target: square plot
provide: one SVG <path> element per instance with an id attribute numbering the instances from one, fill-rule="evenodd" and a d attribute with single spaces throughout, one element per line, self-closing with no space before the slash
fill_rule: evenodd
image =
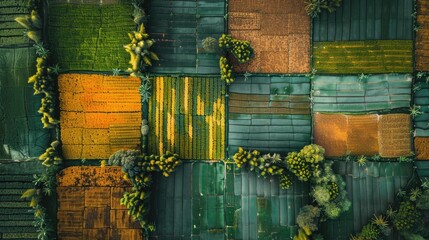
<path id="1" fill-rule="evenodd" d="M 141 106 L 141 98 L 138 90 L 141 82 L 139 78 L 100 75 L 94 74 L 61 74 L 58 79 L 59 83 L 60 114 L 63 150 L 63 154 L 66 159 L 97 159 L 108 158 L 111 154 L 120 149 L 134 149 L 138 148 L 140 144 Z M 69 85 L 76 86 L 73 90 Z"/>
<path id="2" fill-rule="evenodd" d="M 310 79 L 306 77 L 255 77 L 251 76 L 246 78 L 242 77 L 237 78 L 233 85 L 229 88 L 230 91 L 228 100 L 229 120 L 228 146 L 229 156 L 233 155 L 239 147 L 251 150 L 255 149 L 265 153 L 274 153 L 287 154 L 288 152 L 298 150 L 311 142 L 311 127 L 310 104 L 309 96 L 310 94 Z"/>
<path id="3" fill-rule="evenodd" d="M 48 25 L 50 40 L 49 44 L 53 54 L 54 62 L 56 62 L 65 70 L 81 70 L 104 71 L 111 71 L 113 68 L 128 69 L 129 54 L 123 50 L 123 45 L 130 41 L 127 34 L 135 30 L 135 24 L 132 20 L 131 16 L 134 8 L 129 0 L 114 4 L 94 4 L 71 4 L 58 1 L 49 5 L 49 18 Z"/>
<path id="4" fill-rule="evenodd" d="M 152 82 L 153 94 L 149 102 L 149 126 L 154 126 L 149 135 L 150 152 L 154 154 L 160 154 L 168 151 L 176 153 L 183 159 L 218 160 L 224 158 L 225 140 L 225 99 L 223 93 L 225 90 L 225 85 L 219 78 L 209 77 L 158 77 Z"/>
<path id="5" fill-rule="evenodd" d="M 301 0 L 281 0 L 253 1 L 233 0 L 229 2 L 229 8 L 228 29 L 232 36 L 241 40 L 249 40 L 255 52 L 254 58 L 247 64 L 240 65 L 235 67 L 235 71 L 242 72 L 279 73 L 306 73 L 310 71 L 310 19 L 305 10 L 305 3 Z M 288 38 L 299 34 L 298 38 L 294 37 L 293 41 L 287 41 Z M 244 34 L 250 30 L 254 34 Z M 281 46 L 282 50 L 277 49 Z"/>

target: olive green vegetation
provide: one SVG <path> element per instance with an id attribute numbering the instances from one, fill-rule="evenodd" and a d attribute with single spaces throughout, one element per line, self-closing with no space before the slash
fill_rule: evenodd
<path id="1" fill-rule="evenodd" d="M 57 140 L 52 142 L 50 147 L 48 147 L 44 153 L 40 155 L 38 159 L 41 160 L 43 165 L 49 168 L 50 167 L 53 165 L 59 165 L 62 163 L 62 159 L 60 153 L 60 142 Z"/>
<path id="2" fill-rule="evenodd" d="M 324 1 L 316 0 L 308 0 L 310 1 L 306 1 L 306 10 L 308 15 L 314 18 L 315 18 L 323 11 L 327 11 L 330 13 L 334 12 L 337 8 L 341 6 L 342 0 L 322 0 Z"/>
<path id="3" fill-rule="evenodd" d="M 340 74 L 395 73 L 413 73 L 413 61 L 412 57 L 413 45 L 413 40 L 377 40 L 375 41 L 353 41 L 331 42 L 315 42 L 313 45 L 313 66 L 319 73 Z"/>
<path id="4" fill-rule="evenodd" d="M 124 46 L 126 52 L 130 53 L 130 61 L 131 67 L 126 70 L 130 72 L 132 77 L 136 77 L 146 70 L 146 67 L 152 66 L 152 61 L 159 61 L 158 56 L 153 52 L 148 49 L 153 45 L 154 41 L 153 39 L 149 39 L 149 35 L 146 32 L 143 23 L 139 25 L 138 31 L 133 31 L 133 33 L 128 33 L 131 43 Z"/>
<path id="5" fill-rule="evenodd" d="M 71 4 L 49 4 L 48 23 L 49 46 L 53 56 L 53 60 L 59 64 L 63 70 L 79 70 L 110 71 L 115 68 L 124 69 L 128 69 L 129 54 L 123 50 L 123 45 L 130 41 L 128 37 L 128 33 L 133 32 L 136 26 L 131 17 L 135 7 L 130 2 L 126 3 L 101 5 Z"/>
<path id="6" fill-rule="evenodd" d="M 40 43 L 41 42 L 43 38 L 42 33 L 42 21 L 40 16 L 36 10 L 32 9 L 30 13 L 30 14 L 22 16 L 15 18 L 15 21 L 25 28 L 26 29 L 25 34 L 27 37 L 36 43 Z"/>
<path id="7" fill-rule="evenodd" d="M 239 40 L 234 38 L 229 34 L 222 34 L 218 41 L 218 45 L 220 49 L 225 53 L 220 57 L 219 64 L 220 70 L 221 80 L 225 81 L 228 86 L 234 81 L 234 72 L 230 63 L 225 54 L 230 53 L 238 62 L 239 64 L 248 62 L 252 59 L 254 55 L 254 51 L 250 44 L 250 42 L 245 40 Z"/>
<path id="8" fill-rule="evenodd" d="M 222 56 L 221 56 L 219 60 L 219 65 L 220 69 L 221 79 L 226 82 L 227 85 L 231 84 L 234 80 L 233 75 L 233 71 L 232 67 L 227 58 L 228 57 Z"/>
<path id="9" fill-rule="evenodd" d="M 35 51 L 38 55 L 36 62 L 36 73 L 28 78 L 28 83 L 33 83 L 34 94 L 37 95 L 42 94 L 41 106 L 38 111 L 42 116 L 41 120 L 43 124 L 43 128 L 54 128 L 59 124 L 58 115 L 56 111 L 56 97 L 55 80 L 59 73 L 57 69 L 48 66 L 48 52 L 42 46 L 35 44 L 36 49 L 42 49 L 42 51 Z"/>

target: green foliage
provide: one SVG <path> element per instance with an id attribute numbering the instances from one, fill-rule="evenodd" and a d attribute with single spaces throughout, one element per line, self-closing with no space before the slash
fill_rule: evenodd
<path id="1" fill-rule="evenodd" d="M 218 41 L 218 46 L 224 53 L 220 58 L 219 63 L 220 69 L 221 79 L 226 82 L 227 85 L 231 84 L 234 80 L 233 76 L 234 72 L 230 63 L 226 56 L 227 53 L 230 53 L 237 59 L 238 63 L 245 63 L 251 60 L 254 55 L 254 51 L 250 44 L 250 42 L 248 41 L 239 40 L 234 38 L 229 34 L 223 34 Z M 214 41 L 207 39 L 205 44 L 203 41 L 203 47 L 205 46 L 209 51 Z"/>
<path id="2" fill-rule="evenodd" d="M 420 188 L 416 187 L 416 188 L 411 189 L 409 195 L 409 199 L 414 202 L 418 199 L 419 199 L 422 194 L 422 190 Z"/>
<path id="3" fill-rule="evenodd" d="M 42 42 L 42 30 L 41 32 L 42 26 L 42 22 L 41 18 L 36 10 L 37 9 L 32 9 L 29 15 L 27 15 L 15 18 L 15 21 L 25 28 L 27 30 L 26 32 L 26 36 L 37 44 Z"/>
<path id="4" fill-rule="evenodd" d="M 332 162 L 326 162 L 320 170 L 316 170 L 312 179 L 314 186 L 310 194 L 311 194 L 316 202 L 322 210 L 324 217 L 330 219 L 334 219 L 338 217 L 341 213 L 346 211 L 351 207 L 351 202 L 347 198 L 347 193 L 345 189 L 345 183 L 341 176 L 336 175 L 332 169 Z"/>
<path id="5" fill-rule="evenodd" d="M 42 114 L 42 118 L 41 118 L 44 128 L 52 128 L 56 126 L 59 122 L 56 118 L 56 114 L 55 85 L 55 76 L 58 75 L 58 71 L 55 70 L 60 68 L 58 67 L 51 68 L 47 67 L 47 62 L 48 56 L 44 54 L 46 54 L 47 50 L 41 50 L 44 49 L 41 45 L 36 45 L 36 52 L 39 52 L 42 56 L 37 57 L 36 62 L 36 73 L 28 78 L 28 83 L 33 83 L 34 95 L 43 94 L 42 102 L 42 106 L 38 112 Z"/>
<path id="6" fill-rule="evenodd" d="M 284 169 L 279 167 L 279 165 L 281 161 L 280 155 L 278 154 L 269 155 L 271 154 L 266 154 L 259 158 L 258 158 L 256 162 L 250 162 L 251 166 L 251 170 L 256 170 L 261 176 L 265 177 L 268 175 L 273 175 L 271 176 L 278 175 L 282 175 L 284 171 Z"/>
<path id="7" fill-rule="evenodd" d="M 42 161 L 42 164 L 47 167 L 49 167 L 53 165 L 51 164 L 58 165 L 62 163 L 62 159 L 59 152 L 60 151 L 60 147 L 59 146 L 60 142 L 59 141 L 55 141 L 53 142 L 52 142 L 50 147 L 46 149 L 45 153 L 39 156 L 39 160 Z"/>
<path id="8" fill-rule="evenodd" d="M 279 180 L 280 182 L 280 187 L 283 189 L 289 189 L 292 184 L 292 177 L 288 174 L 283 174 L 285 175 L 281 175 Z"/>
<path id="9" fill-rule="evenodd" d="M 148 191 L 143 190 L 136 187 L 133 187 L 132 191 L 130 192 L 126 192 L 120 201 L 120 204 L 126 206 L 128 209 L 128 214 L 134 218 L 136 220 L 138 220 L 143 228 L 148 228 L 147 216 L 149 212 L 150 198 L 150 192 Z"/>
<path id="10" fill-rule="evenodd" d="M 278 175 L 276 176 L 281 176 L 280 179 L 282 188 L 287 189 L 291 184 L 291 179 L 289 175 L 285 173 L 286 169 L 284 163 L 281 159 L 280 154 L 272 154 L 274 155 L 266 154 L 261 157 L 260 152 L 255 150 L 251 153 L 246 151 L 239 147 L 239 151 L 235 154 L 233 158 L 239 168 L 245 167 L 250 169 L 250 171 L 254 171 L 258 173 L 261 177 L 273 176 Z"/>
<path id="11" fill-rule="evenodd" d="M 379 154 L 376 154 L 370 158 L 372 159 L 370 160 L 375 161 L 380 161 L 381 157 Z"/>
<path id="12" fill-rule="evenodd" d="M 145 71 L 147 66 L 152 66 L 152 61 L 158 61 L 159 59 L 157 55 L 153 52 L 149 50 L 154 43 L 154 39 L 149 39 L 149 34 L 146 33 L 144 25 L 140 23 L 138 30 L 128 34 L 131 41 L 132 42 L 124 46 L 125 51 L 130 54 L 130 61 L 131 67 L 127 70 L 132 73 L 129 75 L 136 77 L 141 74 L 142 71 Z"/>
<path id="13" fill-rule="evenodd" d="M 133 0 L 132 3 L 134 7 L 133 15 L 134 21 L 137 25 L 143 24 L 146 20 L 146 15 L 143 9 L 144 1 L 137 0 Z"/>
<path id="14" fill-rule="evenodd" d="M 380 231 L 372 224 L 371 223 L 364 226 L 360 235 L 362 239 L 367 240 L 375 240 L 379 239 L 380 235 Z"/>
<path id="15" fill-rule="evenodd" d="M 367 162 L 367 158 L 366 157 L 362 155 L 362 156 L 359 157 L 357 161 L 358 165 L 361 166 L 365 166 Z"/>
<path id="16" fill-rule="evenodd" d="M 221 56 L 219 62 L 221 76 L 221 80 L 225 81 L 227 85 L 231 84 L 234 80 L 233 75 L 233 70 L 231 65 L 228 60 L 225 56 Z"/>
<path id="17" fill-rule="evenodd" d="M 429 210 L 429 189 L 424 189 L 417 199 L 416 200 L 416 207 L 420 209 Z"/>
<path id="18" fill-rule="evenodd" d="M 373 219 L 371 221 L 372 224 L 381 228 L 385 228 L 389 226 L 388 221 L 385 216 L 381 215 L 377 216 L 376 214 Z"/>
<path id="19" fill-rule="evenodd" d="M 422 236 L 421 235 L 409 232 L 405 232 L 401 234 L 403 235 L 401 236 L 403 236 L 405 240 L 427 240 L 427 238 L 425 238 Z"/>
<path id="20" fill-rule="evenodd" d="M 40 43 L 36 43 L 32 46 L 34 47 L 36 51 L 36 55 L 40 57 L 44 57 L 46 58 L 48 56 L 49 52 L 49 50 L 44 46 Z"/>
<path id="21" fill-rule="evenodd" d="M 317 170 L 320 162 L 324 160 L 323 155 L 325 151 L 322 147 L 314 144 L 305 146 L 300 152 L 292 152 L 288 154 L 286 158 L 286 162 L 290 171 L 297 176 L 299 180 L 304 181 L 308 181 L 311 177 L 313 172 Z"/>
<path id="22" fill-rule="evenodd" d="M 218 42 L 215 38 L 211 37 L 208 37 L 202 40 L 202 46 L 205 52 L 210 53 L 215 53 L 217 49 L 218 43 Z"/>
<path id="23" fill-rule="evenodd" d="M 242 148 L 240 147 L 238 150 L 238 152 L 234 154 L 233 158 L 238 168 L 244 168 L 249 166 L 250 161 L 256 162 L 259 160 L 257 160 L 260 156 L 260 152 L 256 150 L 252 151 L 251 153 L 246 151 Z"/>
<path id="24" fill-rule="evenodd" d="M 416 76 L 416 80 L 418 81 L 422 81 L 428 83 L 429 83 L 429 72 L 417 72 Z"/>
<path id="25" fill-rule="evenodd" d="M 234 57 L 238 60 L 239 63 L 244 63 L 250 61 L 254 54 L 254 50 L 251 46 L 249 41 L 239 40 L 234 38 L 229 34 L 223 34 L 219 39 L 218 43 L 219 47 L 225 51 L 232 53 Z"/>
<path id="26" fill-rule="evenodd" d="M 300 209 L 299 215 L 297 216 L 296 221 L 298 225 L 306 234 L 307 235 L 311 235 L 311 233 L 317 230 L 318 230 L 318 221 L 321 213 L 320 208 L 310 205 L 306 205 Z"/>
<path id="27" fill-rule="evenodd" d="M 306 10 L 309 16 L 313 17 L 313 18 L 318 16 L 323 10 L 326 10 L 330 12 L 330 13 L 335 11 L 337 9 L 336 8 L 340 7 L 342 0 L 310 0 L 306 1 L 307 5 L 306 6 Z"/>
<path id="28" fill-rule="evenodd" d="M 148 102 L 151 96 L 151 83 L 148 77 L 142 79 L 142 83 L 140 87 L 139 88 L 139 92 L 141 96 L 142 102 Z"/>
<path id="29" fill-rule="evenodd" d="M 410 115 L 414 118 L 424 113 L 421 110 L 421 106 L 418 106 L 414 104 L 411 108 L 410 106 L 409 112 L 410 110 Z"/>
<path id="30" fill-rule="evenodd" d="M 113 68 L 115 69 L 112 69 L 112 75 L 115 76 L 119 76 L 121 72 L 121 69 L 117 68 Z"/>
<path id="31" fill-rule="evenodd" d="M 380 226 L 373 223 L 369 223 L 363 227 L 361 232 L 355 236 L 351 236 L 350 239 L 353 240 L 375 240 L 382 239 L 382 234 L 383 234 L 381 229 L 389 229 L 386 227 L 380 227 Z"/>
<path id="32" fill-rule="evenodd" d="M 374 215 L 374 216 L 371 221 L 371 223 L 379 229 L 381 234 L 385 235 L 383 236 L 388 236 L 391 234 L 392 230 L 392 229 L 387 219 L 384 215 Z"/>
<path id="33" fill-rule="evenodd" d="M 29 206 L 33 209 L 34 218 L 33 225 L 37 228 L 38 236 L 38 240 L 48 240 L 53 239 L 55 231 L 51 221 L 50 222 L 46 213 L 46 209 L 42 205 L 42 201 L 44 197 L 52 195 L 56 188 L 56 175 L 59 169 L 58 166 L 53 165 L 49 167 L 46 167 L 41 175 L 34 175 L 34 188 L 26 190 L 21 197 L 22 198 L 30 200 Z"/>
<path id="34" fill-rule="evenodd" d="M 415 204 L 410 201 L 404 201 L 400 204 L 398 212 L 393 216 L 393 221 L 394 227 L 400 231 L 406 230 L 410 230 L 418 221 L 420 217 L 420 212 L 417 211 Z"/>
<path id="35" fill-rule="evenodd" d="M 369 75 L 365 75 L 364 73 L 360 73 L 362 74 L 358 75 L 358 82 L 362 84 L 365 84 L 368 80 L 369 79 Z"/>
<path id="36" fill-rule="evenodd" d="M 333 182 L 332 181 L 329 185 L 328 183 L 327 189 L 329 190 L 330 198 L 331 199 L 336 199 L 338 197 L 339 193 L 339 187 L 337 183 Z"/>
<path id="37" fill-rule="evenodd" d="M 150 196 L 153 180 L 153 173 L 158 172 L 162 173 L 163 176 L 167 177 L 174 171 L 177 166 L 181 164 L 177 154 L 173 154 L 168 152 L 159 156 L 152 155 L 148 156 L 143 154 L 136 150 L 120 150 L 111 155 L 107 164 L 116 166 L 121 165 L 122 169 L 125 174 L 124 178 L 130 180 L 133 185 L 131 192 L 126 192 L 119 202 L 128 208 L 128 214 L 138 221 L 142 227 L 147 231 L 153 230 L 155 226 L 148 224 L 148 214 L 150 210 Z"/>
<path id="38" fill-rule="evenodd" d="M 310 165 L 306 162 L 304 158 L 301 157 L 299 153 L 296 152 L 292 152 L 287 155 L 286 160 L 289 170 L 296 176 L 297 176 L 300 181 L 308 181 L 310 178 L 312 173 L 311 170 Z"/>

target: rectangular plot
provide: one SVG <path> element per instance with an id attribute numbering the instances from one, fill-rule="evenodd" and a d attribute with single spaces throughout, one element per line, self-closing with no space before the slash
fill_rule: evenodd
<path id="1" fill-rule="evenodd" d="M 66 158 L 73 159 L 79 159 L 83 158 L 92 159 L 108 158 L 114 152 L 121 149 L 135 149 L 139 147 L 141 135 L 140 131 L 141 119 L 141 97 L 138 91 L 141 81 L 137 78 L 133 78 L 113 76 L 107 76 L 92 74 L 61 74 L 58 79 L 61 104 L 60 105 L 60 113 L 63 148 L 63 154 Z M 76 93 L 70 86 L 75 86 Z"/>
<path id="2" fill-rule="evenodd" d="M 392 114 L 378 115 L 374 114 L 366 115 L 323 114 L 315 113 L 314 135 L 315 143 L 324 147 L 326 151 L 325 156 L 338 157 L 349 154 L 357 156 L 360 155 L 371 155 L 378 154 L 384 157 L 395 157 L 408 156 L 410 153 L 410 122 L 408 114 Z"/>
<path id="3" fill-rule="evenodd" d="M 319 17 L 314 19 L 313 30 L 314 31 L 313 40 L 317 42 L 336 41 L 367 40 L 394 40 L 398 39 L 407 40 L 411 40 L 413 33 L 413 21 L 412 17 L 413 7 L 412 1 L 404 0 L 399 0 L 392 2 L 380 0 L 369 1 L 349 0 L 343 0 L 340 6 L 333 13 L 326 12 L 322 12 Z"/>
<path id="4" fill-rule="evenodd" d="M 371 111 L 383 111 L 387 109 L 394 109 L 401 108 L 405 109 L 409 108 L 411 96 L 411 75 L 407 74 L 385 74 L 381 75 L 372 75 L 362 78 L 358 76 L 348 76 L 340 77 L 319 75 L 314 77 L 313 86 L 313 96 L 314 110 L 318 112 L 359 112 L 363 113 Z"/>
<path id="5" fill-rule="evenodd" d="M 49 5 L 49 22 L 50 47 L 53 53 L 54 61 L 58 63 L 63 70 L 79 70 L 110 71 L 114 68 L 124 69 L 128 69 L 129 54 L 123 50 L 123 45 L 130 41 L 126 34 L 135 30 L 135 24 L 130 17 L 134 8 L 128 1 L 121 1 L 120 3 L 99 5 L 87 4 L 78 4 L 58 3 Z"/>
<path id="6" fill-rule="evenodd" d="M 255 52 L 255 58 L 248 63 L 241 66 L 237 66 L 235 69 L 240 72 L 286 73 L 305 73 L 310 71 L 310 19 L 305 10 L 305 6 L 304 2 L 297 0 L 274 1 L 262 2 L 250 0 L 233 0 L 228 3 L 229 8 L 228 19 L 228 28 L 233 37 L 243 40 L 250 41 Z"/>
<path id="7" fill-rule="evenodd" d="M 408 40 L 379 40 L 375 41 L 359 41 L 337 42 L 316 42 L 313 47 L 314 54 L 313 63 L 315 68 L 321 73 L 344 74 L 377 73 L 408 73 L 412 72 L 412 41 Z"/>
<path id="8" fill-rule="evenodd" d="M 152 48 L 158 55 L 160 59 L 150 70 L 158 73 L 186 73 L 219 74 L 219 55 L 205 52 L 201 45 L 203 39 L 209 36 L 217 39 L 224 31 L 224 2 L 217 0 L 215 1 L 196 1 L 192 2 L 186 1 L 175 1 L 171 2 L 159 1 L 151 1 L 148 6 L 148 12 L 150 12 L 152 17 L 148 19 L 147 29 L 149 34 L 157 41 Z"/>
<path id="9" fill-rule="evenodd" d="M 204 160 L 213 159 L 222 159 L 224 155 L 224 144 L 225 114 L 225 101 L 221 93 L 225 87 L 223 83 L 217 78 L 203 77 L 205 78 L 187 77 L 159 77 L 154 80 L 153 85 L 154 92 L 149 104 L 151 106 L 149 110 L 149 125 L 156 126 L 154 130 L 150 132 L 149 138 L 154 144 L 152 149 L 153 153 L 159 153 L 167 151 L 174 151 L 180 155 L 183 159 L 199 159 Z M 242 127 L 237 124 L 237 128 Z"/>
<path id="10" fill-rule="evenodd" d="M 229 101 L 229 115 L 230 119 L 229 134 L 229 154 L 231 157 L 239 146 L 269 152 L 277 151 L 281 153 L 297 150 L 310 142 L 310 134 L 311 130 L 309 92 L 310 94 L 310 83 L 308 77 L 269 77 L 251 76 L 249 77 L 239 77 L 234 84 L 230 86 Z M 238 122 L 237 118 L 244 119 Z"/>

